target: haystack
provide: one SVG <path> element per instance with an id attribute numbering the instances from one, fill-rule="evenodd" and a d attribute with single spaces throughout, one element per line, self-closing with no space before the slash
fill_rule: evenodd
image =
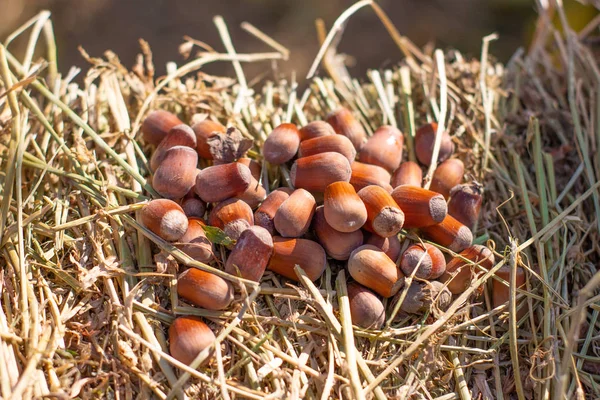
<path id="1" fill-rule="evenodd" d="M 474 398 L 600 398 L 599 299 L 600 156 L 600 73 L 597 48 L 598 17 L 579 33 L 569 29 L 562 7 L 542 9 L 532 45 L 518 51 L 506 66 L 493 59 L 493 35 L 483 38 L 481 56 L 473 58 L 454 50 L 422 51 L 400 34 L 377 4 L 364 0 L 343 13 L 327 35 L 321 34 L 322 46 L 308 77 L 279 77 L 275 66 L 295 56 L 255 27 L 245 27 L 265 43 L 264 54 L 236 53 L 222 18 L 214 19 L 228 53 L 222 54 L 200 47 L 201 42 L 187 41 L 181 48 L 192 60 L 180 66 L 170 63 L 167 76 L 155 77 L 150 46 L 142 41 L 138 62 L 129 70 L 110 50 L 100 57 L 83 53 L 91 65 L 77 84 L 76 70 L 58 70 L 50 14 L 43 11 L 0 45 L 0 286 L 0 396 L 5 399 L 54 398 L 377 398 L 469 399 Z M 410 141 L 418 124 L 435 120 L 451 132 L 468 172 L 485 187 L 483 218 L 475 232 L 475 243 L 486 244 L 495 251 L 497 264 L 454 299 L 448 310 L 389 320 L 381 331 L 352 328 L 336 280 L 343 268 L 333 262 L 319 281 L 294 284 L 268 273 L 259 286 L 192 259 L 136 222 L 136 213 L 155 194 L 148 182 L 148 149 L 140 138 L 140 124 L 151 109 L 167 109 L 188 121 L 209 114 L 237 128 L 260 147 L 273 127 L 288 121 L 301 125 L 323 117 L 341 104 L 353 110 L 369 134 L 384 123 L 399 127 Z M 375 12 L 398 46 L 398 63 L 387 70 L 372 69 L 366 76 L 351 77 L 336 51 L 346 20 L 362 8 L 361 12 Z M 210 271 L 235 283 L 241 292 L 230 311 L 210 311 L 181 305 L 173 284 L 180 264 Z M 214 363 L 196 369 L 182 364 L 168 354 L 166 331 L 176 315 L 202 315 L 217 333 Z M 502 267 L 526 269 L 526 287 L 519 289 L 494 274 Z M 509 303 L 492 308 L 489 291 L 493 279 L 511 287 Z M 208 76 L 201 67 L 212 62 L 233 63 L 235 77 Z M 11 40 L 26 34 L 30 43 L 22 60 L 11 55 Z M 262 63 L 270 72 L 256 80 L 244 75 L 244 63 Z M 279 185 L 275 171 L 269 171 L 272 185 Z"/>

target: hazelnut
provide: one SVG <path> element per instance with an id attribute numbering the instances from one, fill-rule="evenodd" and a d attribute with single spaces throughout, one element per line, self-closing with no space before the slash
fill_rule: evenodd
<path id="1" fill-rule="evenodd" d="M 368 217 L 363 229 L 383 237 L 388 237 L 397 235 L 403 227 L 404 221 L 404 214 L 397 204 L 388 192 L 380 186 L 371 185 L 363 188 L 357 193 L 366 207 Z"/>
<path id="2" fill-rule="evenodd" d="M 451 189 L 462 182 L 464 171 L 464 165 L 462 161 L 455 158 L 451 158 L 438 165 L 433 175 L 430 187 L 430 190 L 442 194 L 447 199 L 449 198 Z"/>
<path id="3" fill-rule="evenodd" d="M 175 146 L 166 151 L 164 158 L 154 173 L 152 180 L 152 186 L 161 196 L 170 199 L 179 199 L 185 196 L 195 185 L 197 174 L 196 165 L 197 167 L 198 157 L 196 151 L 189 147 L 179 146 Z"/>
<path id="4" fill-rule="evenodd" d="M 316 210 L 313 219 L 312 225 L 316 235 L 320 243 L 324 248 L 328 256 L 337 260 L 347 260 L 352 251 L 363 244 L 363 234 L 361 230 L 357 230 L 352 232 L 341 232 L 336 230 L 327 223 L 324 213 L 324 206 L 319 206 Z"/>
<path id="5" fill-rule="evenodd" d="M 448 203 L 448 213 L 462 223 L 471 229 L 475 227 L 480 215 L 482 200 L 482 187 L 478 184 L 466 184 L 455 186 L 450 193 L 450 199 Z"/>
<path id="6" fill-rule="evenodd" d="M 305 239 L 276 237 L 273 237 L 273 253 L 269 262 L 267 269 L 277 273 L 291 280 L 298 281 L 298 278 L 294 269 L 296 265 L 301 267 L 311 281 L 316 281 L 322 274 L 326 267 L 326 255 L 324 250 L 321 245 L 313 241 Z"/>
<path id="7" fill-rule="evenodd" d="M 332 183 L 340 181 L 349 182 L 351 174 L 351 168 L 347 158 L 339 153 L 333 152 L 326 152 L 300 158 L 295 161 L 290 171 L 290 179 L 295 188 L 302 188 L 314 192 L 324 192 L 327 186 Z"/>
<path id="8" fill-rule="evenodd" d="M 414 141 L 415 143 L 415 152 L 418 159 L 423 165 L 430 166 L 432 159 L 433 151 L 435 143 L 438 125 L 434 122 L 421 126 L 416 132 Z M 454 151 L 454 145 L 447 131 L 443 131 L 440 148 L 438 155 L 437 163 L 441 163 L 450 157 Z"/>
<path id="9" fill-rule="evenodd" d="M 395 188 L 391 195 L 394 200 L 403 212 L 405 217 L 404 224 L 404 228 L 414 228 L 428 226 L 437 224 L 443 221 L 447 214 L 447 205 L 445 200 L 442 195 L 429 190 L 413 186 L 403 185 Z"/>
<path id="10" fill-rule="evenodd" d="M 275 215 L 274 220 L 274 227 L 281 236 L 286 237 L 299 237 L 303 235 L 308 231 L 316 205 L 315 198 L 307 191 L 303 189 L 296 189 L 280 206 Z"/>
<path id="11" fill-rule="evenodd" d="M 317 120 L 309 123 L 303 127 L 299 130 L 300 136 L 301 141 L 309 140 L 314 138 L 319 137 L 330 135 L 335 135 L 336 133 L 333 128 L 330 124 L 324 121 Z"/>
<path id="12" fill-rule="evenodd" d="M 362 147 L 367 138 L 365 130 L 361 124 L 354 116 L 351 111 L 344 107 L 342 107 L 331 113 L 327 118 L 327 121 L 333 128 L 336 133 L 344 136 L 351 140 L 352 143 L 357 151 L 361 150 Z"/>
<path id="13" fill-rule="evenodd" d="M 178 296 L 199 307 L 210 310 L 222 310 L 228 307 L 233 300 L 234 296 L 233 287 L 229 282 L 218 276 L 211 273 L 194 268 L 190 268 L 180 274 L 177 280 L 177 290 Z"/>
<path id="14" fill-rule="evenodd" d="M 247 279 L 259 282 L 267 266 L 273 251 L 273 241 L 271 236 L 267 230 L 259 226 L 252 226 L 242 232 L 225 265 L 225 271 L 233 275 L 238 275 L 238 270 L 241 277 Z"/>
<path id="15" fill-rule="evenodd" d="M 380 249 L 371 245 L 363 245 L 352 252 L 348 261 L 348 270 L 353 279 L 359 283 L 373 290 L 380 295 L 387 298 L 396 294 L 404 284 L 404 276 L 394 262 Z"/>
<path id="16" fill-rule="evenodd" d="M 473 235 L 469 228 L 462 224 L 450 215 L 446 215 L 443 221 L 438 224 L 425 227 L 421 227 L 421 231 L 425 234 L 425 236 L 434 242 L 455 252 L 460 252 L 470 246 L 471 246 L 473 239 Z"/>
<path id="17" fill-rule="evenodd" d="M 208 239 L 203 228 L 205 225 L 201 219 L 195 218 L 188 218 L 188 227 L 184 235 L 178 241 L 177 247 L 193 259 L 202 262 L 208 262 L 212 260 L 213 256 L 213 248 L 212 244 Z"/>
<path id="18" fill-rule="evenodd" d="M 335 229 L 341 232 L 351 232 L 359 230 L 367 220 L 367 210 L 363 202 L 356 192 L 354 188 L 349 182 L 335 182 L 327 186 L 324 195 L 324 215 L 328 224 Z"/>
<path id="19" fill-rule="evenodd" d="M 157 199 L 151 201 L 142 208 L 140 214 L 140 218 L 141 222 L 144 226 L 164 240 L 173 242 L 178 240 L 184 235 L 188 228 L 188 220 L 182 208 L 174 201 L 167 199 Z"/>
<path id="20" fill-rule="evenodd" d="M 363 163 L 380 166 L 389 172 L 396 170 L 400 164 L 402 158 L 403 142 L 403 135 L 401 131 L 392 126 L 382 126 L 373 133 L 361 150 L 358 160 Z"/>
<path id="21" fill-rule="evenodd" d="M 200 198 L 206 202 L 219 202 L 242 194 L 248 189 L 252 181 L 252 176 L 249 168 L 240 163 L 233 162 L 233 163 L 222 164 L 209 167 L 202 170 L 197 174 L 195 188 L 196 192 Z"/>
<path id="22" fill-rule="evenodd" d="M 200 352 L 209 346 L 213 344 L 216 338 L 212 330 L 199 317 L 187 316 L 175 318 L 169 329 L 169 347 L 171 356 L 186 365 L 190 365 Z"/>
<path id="23" fill-rule="evenodd" d="M 144 120 L 141 126 L 141 130 L 145 141 L 150 144 L 157 146 L 162 141 L 169 131 L 169 130 L 175 126 L 183 123 L 177 116 L 167 111 L 161 110 L 156 110 L 149 113 Z"/>
<path id="24" fill-rule="evenodd" d="M 356 151 L 351 141 L 343 135 L 328 135 L 306 140 L 301 142 L 298 153 L 298 158 L 306 157 L 317 154 L 329 152 L 336 152 L 345 156 L 351 164 L 353 162 L 356 156 Z"/>
<path id="25" fill-rule="evenodd" d="M 349 299 L 351 317 L 353 324 L 368 329 L 380 329 L 383 325 L 385 321 L 385 309 L 381 300 L 373 292 L 361 285 L 355 282 L 347 284 L 348 295 Z"/>
<path id="26" fill-rule="evenodd" d="M 296 125 L 285 123 L 276 127 L 269 135 L 264 143 L 262 151 L 263 156 L 269 163 L 279 165 L 291 160 L 297 153 L 300 142 L 300 135 Z"/>
<path id="27" fill-rule="evenodd" d="M 407 248 L 406 250 L 402 255 L 400 262 L 400 267 L 405 276 L 410 276 L 416 268 L 417 270 L 414 276 L 421 279 L 436 279 L 442 275 L 446 269 L 446 262 L 443 253 L 436 247 L 427 243 L 423 244 L 414 244 Z"/>
<path id="28" fill-rule="evenodd" d="M 234 198 L 223 201 L 217 204 L 209 214 L 208 224 L 221 229 L 232 239 L 237 240 L 243 231 L 249 228 L 254 223 L 252 210 L 249 205 L 242 200 Z"/>
<path id="29" fill-rule="evenodd" d="M 445 282 L 451 293 L 456 294 L 464 292 L 471 284 L 473 277 L 479 270 L 473 264 L 478 264 L 482 267 L 488 270 L 492 268 L 495 262 L 494 254 L 485 246 L 478 245 L 474 245 L 467 248 L 451 259 L 447 264 L 445 273 L 440 277 L 440 281 Z M 471 260 L 472 264 L 463 259 Z"/>
<path id="30" fill-rule="evenodd" d="M 421 168 L 418 164 L 412 161 L 405 161 L 395 170 L 393 175 L 391 179 L 391 184 L 393 188 L 395 188 L 401 185 L 408 185 L 417 187 L 421 187 L 422 185 L 423 176 Z"/>

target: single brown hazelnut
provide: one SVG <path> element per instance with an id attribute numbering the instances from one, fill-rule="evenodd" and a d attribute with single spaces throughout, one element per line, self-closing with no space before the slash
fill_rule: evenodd
<path id="1" fill-rule="evenodd" d="M 381 300 L 371 291 L 365 287 L 355 282 L 347 284 L 348 293 L 352 323 L 363 328 L 370 329 L 380 329 L 383 325 L 385 321 L 385 309 Z"/>
<path id="2" fill-rule="evenodd" d="M 385 169 L 390 173 L 397 169 L 400 164 L 402 158 L 403 142 L 403 135 L 401 131 L 392 126 L 382 126 L 373 133 L 361 150 L 358 159 L 360 162 L 379 166 Z"/>
<path id="3" fill-rule="evenodd" d="M 404 228 L 414 228 L 428 226 L 437 224 L 443 221 L 447 214 L 447 205 L 443 196 L 435 192 L 418 187 L 405 185 L 402 185 L 395 188 L 391 194 L 393 199 L 404 213 Z"/>
<path id="4" fill-rule="evenodd" d="M 414 244 L 407 248 L 401 257 L 400 263 L 400 267 L 405 276 L 410 276 L 416 268 L 417 270 L 414 276 L 421 279 L 436 279 L 442 275 L 446 269 L 446 262 L 443 253 L 436 247 L 427 243 L 422 244 Z"/>
<path id="5" fill-rule="evenodd" d="M 233 275 L 239 275 L 243 278 L 259 282 L 268 264 L 273 251 L 273 241 L 271 236 L 267 230 L 259 226 L 252 226 L 242 232 L 225 264 L 225 271 Z"/>
<path id="6" fill-rule="evenodd" d="M 415 152 L 419 162 L 427 166 L 431 164 L 438 126 L 435 122 L 422 125 L 416 132 L 414 141 L 415 143 Z M 443 131 L 440 149 L 438 155 L 437 163 L 441 163 L 450 157 L 454 151 L 454 145 L 447 131 Z"/>
<path id="7" fill-rule="evenodd" d="M 178 275 L 177 284 L 177 295 L 196 306 L 210 310 L 222 310 L 228 307 L 233 300 L 234 296 L 233 286 L 229 282 L 218 276 L 211 273 L 194 268 L 190 268 Z"/>
<path id="8" fill-rule="evenodd" d="M 487 270 L 491 269 L 495 263 L 495 259 L 494 255 L 487 247 L 479 245 L 474 245 L 467 248 L 451 259 L 447 264 L 445 273 L 440 277 L 440 281 L 445 282 L 451 293 L 455 294 L 459 294 L 468 289 L 472 282 L 473 277 L 479 271 L 474 264 L 477 264 Z M 467 258 L 470 262 L 464 260 Z"/>
<path id="9" fill-rule="evenodd" d="M 363 244 L 363 234 L 361 230 L 350 232 L 341 232 L 336 230 L 327 223 L 324 214 L 324 206 L 318 206 L 313 217 L 312 226 L 315 234 L 329 257 L 338 260 L 347 260 L 353 250 L 359 247 Z"/>
<path id="10" fill-rule="evenodd" d="M 149 113 L 144 120 L 141 126 L 141 130 L 145 141 L 150 144 L 157 146 L 164 138 L 172 127 L 183 123 L 177 116 L 167 111 L 161 110 L 156 110 Z"/>
<path id="11" fill-rule="evenodd" d="M 222 229 L 231 239 L 237 240 L 243 231 L 249 228 L 254 223 L 252 210 L 249 205 L 240 199 L 232 198 L 218 203 L 209 214 L 209 217 L 208 221 L 209 225 Z"/>
<path id="12" fill-rule="evenodd" d="M 169 347 L 171 356 L 186 365 L 190 365 L 200 352 L 215 342 L 216 338 L 211 329 L 205 324 L 201 318 L 190 316 L 183 316 L 175 319 L 169 329 Z M 209 361 L 206 359 L 205 364 Z"/>
<path id="13" fill-rule="evenodd" d="M 482 200 L 482 187 L 478 184 L 466 184 L 455 186 L 450 193 L 450 199 L 448 203 L 448 214 L 452 216 L 471 229 L 475 227 L 480 215 Z"/>
<path id="14" fill-rule="evenodd" d="M 198 158 L 196 151 L 189 147 L 179 146 L 175 146 L 166 151 L 164 158 L 154 174 L 152 180 L 152 186 L 161 196 L 170 199 L 181 199 L 195 186 L 197 173 L 196 169 Z"/>
<path id="15" fill-rule="evenodd" d="M 421 230 L 430 240 L 455 252 L 460 252 L 472 245 L 473 235 L 469 228 L 462 224 L 450 215 L 446 215 L 443 221 L 438 224 L 425 227 L 422 227 Z"/>
<path id="16" fill-rule="evenodd" d="M 307 191 L 303 189 L 296 189 L 280 206 L 275 215 L 274 220 L 274 227 L 281 236 L 286 237 L 299 237 L 305 234 L 309 229 L 316 206 L 315 198 Z"/>
<path id="17" fill-rule="evenodd" d="M 368 217 L 363 229 L 383 237 L 396 236 L 402 228 L 404 223 L 404 214 L 392 197 L 384 188 L 374 185 L 363 187 L 358 194 L 366 207 Z"/>
<path id="18" fill-rule="evenodd" d="M 462 161 L 455 158 L 451 158 L 438 165 L 433 175 L 430 187 L 430 190 L 442 194 L 447 199 L 449 198 L 451 189 L 462 182 L 464 174 L 464 165 Z"/>
<path id="19" fill-rule="evenodd" d="M 252 176 L 250 170 L 245 165 L 234 162 L 208 167 L 200 171 L 196 176 L 195 190 L 199 197 L 206 202 L 219 202 L 242 194 L 248 189 L 252 181 Z"/>
<path id="20" fill-rule="evenodd" d="M 314 138 L 319 137 L 330 135 L 335 135 L 336 133 L 331 125 L 327 122 L 318 120 L 319 121 L 313 121 L 309 123 L 303 127 L 299 130 L 300 134 L 300 140 L 302 141 L 309 140 Z"/>
<path id="21" fill-rule="evenodd" d="M 294 269 L 296 265 L 303 269 L 307 276 L 312 281 L 316 281 L 323 273 L 327 265 L 325 252 L 321 245 L 313 241 L 305 239 L 276 237 L 273 237 L 273 253 L 269 262 L 267 269 L 277 273 L 291 280 L 298 281 L 298 278 Z"/>
<path id="22" fill-rule="evenodd" d="M 297 159 L 294 163 L 290 171 L 290 179 L 294 187 L 298 188 L 302 188 L 312 192 L 324 192 L 327 186 L 332 183 L 340 181 L 349 182 L 352 170 L 346 157 L 339 153 L 335 152 L 327 152 Z"/>
<path id="23" fill-rule="evenodd" d="M 341 232 L 351 232 L 359 230 L 367 220 L 367 210 L 363 202 L 356 192 L 353 186 L 347 182 L 339 181 L 341 182 L 335 182 L 327 186 L 324 195 L 324 215 L 328 224 L 335 229 Z"/>
<path id="24" fill-rule="evenodd" d="M 345 156 L 351 164 L 353 162 L 356 156 L 356 151 L 351 141 L 343 135 L 328 135 L 306 140 L 301 142 L 298 153 L 299 158 L 311 156 L 317 154 L 332 152 L 336 152 Z"/>
<path id="25" fill-rule="evenodd" d="M 151 201 L 142 208 L 140 214 L 140 218 L 141 222 L 144 226 L 164 240 L 173 242 L 179 240 L 185 233 L 188 227 L 188 220 L 182 208 L 174 201 L 167 199 L 156 199 Z"/>
<path id="26" fill-rule="evenodd" d="M 197 218 L 203 218 L 206 212 L 206 203 L 198 198 L 194 197 L 186 197 L 181 201 L 181 206 L 187 216 Z"/>
<path id="27" fill-rule="evenodd" d="M 387 298 L 396 294 L 404 284 L 404 276 L 400 270 L 396 265 L 385 253 L 375 246 L 369 245 L 363 245 L 353 251 L 348 260 L 348 270 L 353 279 L 359 283 L 373 290 L 380 295 Z"/>
<path id="28" fill-rule="evenodd" d="M 421 187 L 423 178 L 421 167 L 416 163 L 412 161 L 405 161 L 395 170 L 393 176 L 392 174 L 391 183 L 392 187 L 395 188 L 401 185 L 406 185 L 418 187 Z"/>
<path id="29" fill-rule="evenodd" d="M 300 136 L 298 128 L 294 125 L 289 123 L 285 123 L 276 127 L 269 135 L 264 143 L 262 151 L 263 156 L 269 163 L 279 165 L 291 160 L 297 153 L 300 142 Z"/>
<path id="30" fill-rule="evenodd" d="M 333 128 L 336 133 L 345 136 L 352 141 L 354 146 L 357 151 L 361 150 L 367 138 L 365 130 L 359 121 L 354 116 L 351 111 L 344 107 L 342 107 L 331 113 L 327 118 L 327 121 Z"/>
<path id="31" fill-rule="evenodd" d="M 212 244 L 208 239 L 203 228 L 205 225 L 201 219 L 195 218 L 188 218 L 188 227 L 184 235 L 178 240 L 177 247 L 193 259 L 204 263 L 211 261 L 213 257 L 213 248 Z"/>

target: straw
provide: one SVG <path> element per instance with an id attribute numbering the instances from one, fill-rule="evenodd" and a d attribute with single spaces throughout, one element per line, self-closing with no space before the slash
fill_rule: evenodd
<path id="1" fill-rule="evenodd" d="M 98 397 L 100 392 L 116 398 L 378 398 L 466 399 L 487 396 L 498 398 L 600 398 L 599 359 L 593 351 L 598 337 L 600 238 L 600 164 L 596 159 L 600 144 L 600 70 L 593 42 L 600 21 L 597 17 L 578 33 L 569 26 L 561 0 L 541 8 L 532 48 L 518 51 L 505 66 L 494 59 L 494 34 L 484 37 L 478 58 L 448 48 L 425 53 L 400 33 L 382 7 L 370 0 L 360 1 L 341 13 L 327 33 L 323 21 L 319 25 L 320 46 L 306 80 L 294 74 L 273 82 L 275 64 L 298 57 L 259 28 L 244 22 L 241 29 L 260 41 L 266 52 L 248 54 L 234 44 L 224 18 L 214 19 L 225 53 L 215 51 L 216 46 L 187 38 L 185 48 L 200 46 L 198 57 L 169 63 L 167 75 L 155 80 L 150 45 L 142 41 L 138 62 L 130 72 L 111 51 L 102 58 L 85 54 L 88 70 L 59 70 L 51 16 L 44 10 L 15 31 L 0 46 L 0 392 L 2 398 Z M 433 160 L 425 178 L 427 185 L 435 171 L 442 132 L 450 133 L 468 173 L 485 187 L 482 216 L 474 232 L 475 242 L 493 249 L 497 263 L 488 271 L 476 264 L 473 283 L 443 311 L 435 305 L 420 316 L 401 312 L 406 289 L 384 302 L 388 318 L 380 331 L 352 325 L 345 262 L 330 259 L 324 276 L 313 282 L 297 267 L 298 283 L 268 271 L 258 283 L 223 272 L 227 249 L 217 246 L 215 261 L 199 263 L 140 224 L 138 214 L 147 201 L 156 197 L 146 165 L 152 150 L 138 135 L 144 118 L 153 109 L 167 109 L 187 123 L 197 113 L 236 127 L 256 144 L 249 154 L 264 166 L 261 182 L 270 190 L 290 184 L 288 165 L 271 169 L 259 154 L 267 134 L 281 121 L 301 125 L 322 119 L 341 105 L 351 110 L 369 134 L 386 122 L 404 131 L 407 159 L 415 161 L 414 136 L 419 125 L 438 120 Z M 373 12 L 398 47 L 393 66 L 381 69 L 375 64 L 364 77 L 352 74 L 337 53 L 347 22 L 365 7 Z M 236 288 L 235 302 L 225 311 L 192 307 L 176 294 L 176 278 L 182 268 L 197 268 L 224 278 Z M 168 327 L 180 315 L 198 315 L 214 330 L 217 340 L 187 366 L 168 354 Z M 215 61 L 233 64 L 235 77 L 208 76 L 201 68 Z M 492 280 L 509 288 L 509 302 L 493 307 Z M 265 68 L 257 78 L 242 69 L 244 62 L 262 63 Z M 526 270 L 525 288 L 515 288 L 516 267 Z M 398 235 L 404 247 L 419 237 L 415 231 Z M 507 281 L 494 274 L 502 267 L 513 271 Z M 12 46 L 18 41 L 27 45 L 20 57 Z M 457 254 L 439 247 L 450 258 Z M 78 73 L 85 84 L 75 83 Z"/>

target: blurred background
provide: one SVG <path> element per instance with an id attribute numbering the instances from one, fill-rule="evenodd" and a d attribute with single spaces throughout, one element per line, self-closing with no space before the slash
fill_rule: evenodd
<path id="1" fill-rule="evenodd" d="M 164 74 L 166 61 L 184 62 L 177 50 L 185 35 L 200 40 L 222 52 L 223 47 L 212 19 L 213 15 L 222 15 L 227 23 L 237 52 L 251 52 L 272 51 L 267 46 L 241 29 L 239 24 L 246 20 L 259 28 L 291 50 L 291 61 L 281 66 L 286 73 L 293 70 L 302 75 L 306 73 L 318 50 L 318 44 L 314 21 L 321 17 L 329 30 L 334 20 L 355 0 L 77 0 L 0 0 L 0 39 L 3 40 L 20 25 L 43 9 L 51 10 L 58 47 L 59 68 L 64 74 L 70 66 L 88 67 L 76 47 L 80 45 L 92 56 L 99 57 L 108 49 L 113 50 L 127 67 L 131 67 L 139 50 L 138 37 L 148 41 L 154 54 L 154 61 L 158 76 Z M 492 44 L 492 53 L 502 61 L 507 61 L 517 48 L 527 43 L 534 29 L 536 14 L 534 0 L 378 0 L 400 32 L 420 46 L 430 43 L 440 47 L 454 47 L 466 54 L 479 57 L 482 37 L 493 32 L 499 33 L 500 39 Z M 352 74 L 359 77 L 366 69 L 385 66 L 398 61 L 400 53 L 371 9 L 364 8 L 351 18 L 338 50 L 351 55 Z M 598 13 L 596 9 L 574 0 L 564 0 L 573 27 L 582 27 Z M 206 67 L 205 72 L 216 74 L 232 74 L 230 63 L 221 63 Z M 11 45 L 11 51 L 17 53 L 25 47 L 26 40 Z M 264 70 L 263 66 L 243 66 L 248 72 Z"/>

